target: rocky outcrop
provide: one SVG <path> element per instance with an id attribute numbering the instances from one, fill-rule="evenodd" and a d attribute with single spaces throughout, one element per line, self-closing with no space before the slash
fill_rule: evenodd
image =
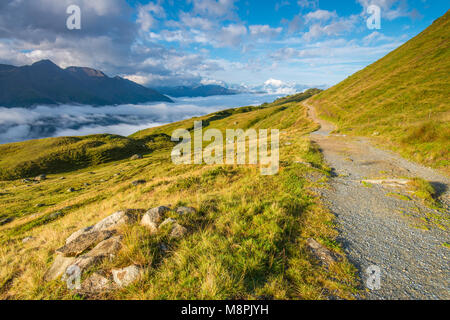
<path id="1" fill-rule="evenodd" d="M 109 230 L 103 231 L 94 231 L 85 233 L 78 236 L 75 240 L 70 242 L 62 247 L 56 250 L 56 253 L 61 254 L 67 257 L 72 256 L 77 256 L 81 254 L 87 250 L 91 248 L 100 242 L 110 238 L 114 235 L 115 231 Z"/>
<path id="2" fill-rule="evenodd" d="M 181 238 L 187 233 L 187 229 L 179 224 L 175 219 L 165 217 L 170 212 L 174 212 L 168 207 L 160 206 L 147 211 L 143 209 L 130 209 L 116 212 L 100 221 L 95 225 L 86 227 L 75 232 L 66 239 L 65 245 L 56 250 L 55 260 L 44 276 L 45 281 L 57 280 L 62 277 L 63 281 L 69 279 L 74 269 L 84 272 L 108 259 L 113 259 L 122 247 L 122 236 L 117 234 L 118 228 L 124 225 L 131 225 L 139 222 L 153 233 L 168 230 L 171 238 Z M 142 268 L 136 265 L 132 265 L 126 268 L 110 270 L 113 277 L 113 282 L 107 275 L 96 272 L 83 281 L 80 292 L 89 294 L 127 286 L 141 278 L 143 272 Z M 180 215 L 197 212 L 193 208 L 181 207 L 175 211 Z M 164 251 L 168 250 L 167 245 L 163 243 Z"/>
<path id="3" fill-rule="evenodd" d="M 89 252 L 83 255 L 78 257 L 72 264 L 79 267 L 82 272 L 97 264 L 101 263 L 104 259 L 113 259 L 118 251 L 120 250 L 122 237 L 120 236 L 116 236 L 109 239 L 105 240 L 101 242 Z"/>

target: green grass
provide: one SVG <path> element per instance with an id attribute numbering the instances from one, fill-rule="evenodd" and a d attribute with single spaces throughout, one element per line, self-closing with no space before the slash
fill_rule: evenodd
<path id="1" fill-rule="evenodd" d="M 0 228 L 0 297 L 6 299 L 286 299 L 326 299 L 332 297 L 352 299 L 357 285 L 354 269 L 345 258 L 326 269 L 311 256 L 306 247 L 307 238 L 315 238 L 335 253 L 344 254 L 336 240 L 338 235 L 333 222 L 334 216 L 323 207 L 313 189 L 319 187 L 330 173 L 316 145 L 305 136 L 317 126 L 306 118 L 306 109 L 297 102 L 289 102 L 283 105 L 278 104 L 227 110 L 209 115 L 139 132 L 125 139 L 129 141 L 149 141 L 162 144 L 160 148 L 149 148 L 143 159 L 132 161 L 127 157 L 49 175 L 48 179 L 37 184 L 28 184 L 18 180 L 1 182 L 0 206 L 5 217 L 15 217 L 14 221 Z M 145 268 L 145 275 L 143 279 L 125 289 L 88 297 L 75 294 L 67 290 L 65 284 L 58 281 L 45 283 L 42 276 L 52 263 L 55 251 L 72 232 L 92 224 L 120 209 L 133 208 L 150 208 L 158 205 L 191 206 L 197 209 L 198 213 L 175 218 L 188 229 L 188 234 L 180 240 L 170 239 L 166 231 L 152 236 L 148 230 L 138 225 L 127 226 L 118 231 L 124 236 L 123 248 L 114 259 L 92 269 L 84 277 L 97 270 L 109 271 L 113 268 L 137 264 Z M 202 120 L 205 128 L 225 129 L 230 128 L 281 129 L 280 151 L 281 167 L 278 176 L 262 176 L 257 165 L 174 165 L 170 159 L 171 146 L 166 144 L 166 138 L 159 140 L 150 137 L 168 137 L 175 128 L 192 129 L 194 120 Z M 135 187 L 131 182 L 142 178 L 148 183 Z M 312 174 L 324 176 L 320 181 L 314 182 L 308 178 Z M 34 239 L 24 244 L 21 239 L 31 235 Z M 302 165 L 298 161 L 312 163 L 312 168 Z M 71 193 L 65 191 L 72 186 L 78 191 Z M 164 252 L 160 244 L 165 244 L 169 250 Z M 58 217 L 51 216 L 55 212 L 63 212 Z"/>
<path id="2" fill-rule="evenodd" d="M 411 200 L 408 196 L 398 193 L 392 192 L 390 192 L 386 194 L 386 196 L 394 198 L 405 201 L 411 201 Z"/>
<path id="3" fill-rule="evenodd" d="M 436 200 L 437 198 L 436 191 L 434 187 L 427 181 L 423 179 L 419 178 L 415 178 L 410 181 L 408 185 L 412 189 L 413 195 L 420 199 L 426 204 L 432 207 L 437 208 L 441 207 L 440 203 Z"/>
<path id="4" fill-rule="evenodd" d="M 134 139 L 113 135 L 104 134 L 79 137 L 70 137 L 52 138 L 28 141 L 4 145 L 0 145 L 0 180 L 12 180 L 22 178 L 28 178 L 36 176 L 40 174 L 51 174 L 71 171 L 113 161 L 127 158 L 138 153 L 149 153 L 156 149 L 173 145 L 170 141 L 170 137 L 165 135 L 159 135 L 147 136 L 141 139 Z"/>
<path id="5" fill-rule="evenodd" d="M 367 188 L 373 188 L 373 184 L 371 184 L 365 181 L 361 181 L 362 185 Z"/>
<path id="6" fill-rule="evenodd" d="M 308 99 L 313 96 L 318 94 L 324 90 L 318 89 L 309 89 L 305 91 L 305 92 L 288 96 L 276 100 L 271 104 L 276 105 L 283 105 L 287 103 L 297 102 L 301 102 Z"/>
<path id="7" fill-rule="evenodd" d="M 450 11 L 433 23 L 430 27 L 413 39 L 375 63 L 356 73 L 342 82 L 310 99 L 318 110 L 320 116 L 337 124 L 340 132 L 352 135 L 360 135 L 372 137 L 374 141 L 399 152 L 404 156 L 427 165 L 440 169 L 450 174 L 450 108 L 449 103 L 450 81 Z"/>

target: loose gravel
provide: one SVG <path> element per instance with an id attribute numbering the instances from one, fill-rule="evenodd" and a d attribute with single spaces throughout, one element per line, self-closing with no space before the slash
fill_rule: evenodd
<path id="1" fill-rule="evenodd" d="M 310 116 L 323 127 L 311 135 L 311 139 L 319 145 L 329 166 L 333 168 L 333 177 L 328 188 L 318 190 L 324 202 L 335 215 L 340 235 L 339 239 L 350 261 L 357 267 L 361 281 L 361 293 L 357 298 L 374 300 L 383 299 L 450 299 L 450 276 L 449 259 L 450 249 L 443 244 L 450 243 L 450 234 L 448 230 L 450 195 L 450 180 L 445 176 L 433 170 L 408 161 L 393 153 L 373 147 L 366 138 L 352 138 L 341 135 L 332 135 L 333 125 L 316 117 L 314 109 L 310 108 Z M 400 177 L 420 177 L 431 182 L 439 192 L 444 209 L 435 210 L 427 207 L 419 200 L 411 196 L 406 189 L 376 185 L 363 184 L 361 180 Z M 365 272 L 374 265 L 380 269 L 380 287 L 366 284 L 373 277 Z"/>

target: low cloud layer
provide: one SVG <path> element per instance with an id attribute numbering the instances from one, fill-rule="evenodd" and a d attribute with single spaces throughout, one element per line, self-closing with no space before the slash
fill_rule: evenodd
<path id="1" fill-rule="evenodd" d="M 220 110 L 247 105 L 258 105 L 264 102 L 270 102 L 277 98 L 277 95 L 265 95 L 243 94 L 232 96 L 220 96 L 204 98 L 192 98 L 178 99 L 175 104 L 162 103 L 143 105 L 126 105 L 101 107 L 61 105 L 56 107 L 40 106 L 30 110 L 21 108 L 7 109 L 0 106 L 0 144 L 47 137 L 97 134 L 102 133 L 118 134 L 126 136 L 143 129 L 210 113 Z"/>

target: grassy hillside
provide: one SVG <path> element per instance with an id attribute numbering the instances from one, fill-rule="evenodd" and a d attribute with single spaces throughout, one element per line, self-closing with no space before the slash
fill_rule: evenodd
<path id="1" fill-rule="evenodd" d="M 304 92 L 288 96 L 278 99 L 273 102 L 273 105 L 280 105 L 292 102 L 300 102 L 310 98 L 311 97 L 323 91 L 324 90 L 314 88 L 313 89 L 309 89 Z"/>
<path id="2" fill-rule="evenodd" d="M 448 12 L 422 33 L 382 59 L 328 90 L 316 96 L 309 101 L 317 107 L 320 116 L 336 123 L 341 132 L 354 135 L 371 136 L 383 146 L 387 146 L 414 160 L 443 170 L 450 174 L 450 77 L 450 12 Z"/>
<path id="3" fill-rule="evenodd" d="M 40 174 L 47 174 L 67 172 L 76 169 L 85 168 L 90 166 L 126 158 L 138 153 L 149 153 L 153 150 L 161 147 L 161 144 L 172 145 L 169 136 L 161 135 L 150 135 L 145 137 L 145 139 L 132 139 L 115 135 L 102 134 L 104 135 L 96 135 L 80 137 L 70 137 L 52 138 L 28 141 L 10 144 L 0 145 L 0 180 L 10 180 L 34 177 Z"/>
<path id="4" fill-rule="evenodd" d="M 333 215 L 324 208 L 313 189 L 325 186 L 330 170 L 324 164 L 320 153 L 306 135 L 318 127 L 306 118 L 306 109 L 297 102 L 227 110 L 199 118 L 206 128 L 277 128 L 281 130 L 280 173 L 274 176 L 262 176 L 257 165 L 174 165 L 170 159 L 171 147 L 161 147 L 145 155 L 143 159 L 132 161 L 128 159 L 113 161 L 61 174 L 51 174 L 47 180 L 31 185 L 18 180 L 0 182 L 0 205 L 3 217 L 14 217 L 14 221 L 0 227 L 0 298 L 19 299 L 78 299 L 82 298 L 163 299 L 325 299 L 333 297 L 351 299 L 356 290 L 354 269 L 344 258 L 326 269 L 307 251 L 306 240 L 313 237 L 334 252 L 343 254 L 336 242 L 337 233 L 334 228 Z M 103 270 L 137 264 L 145 268 L 145 275 L 140 281 L 126 288 L 90 297 L 76 295 L 60 281 L 45 282 L 42 277 L 54 259 L 54 253 L 74 231 L 95 223 L 118 210 L 130 208 L 151 208 L 160 205 L 187 205 L 197 209 L 197 213 L 176 218 L 189 230 L 183 239 L 170 239 L 165 232 L 152 237 L 148 230 L 138 225 L 132 225 L 119 230 L 124 237 L 124 245 L 117 257 L 98 266 L 94 270 Z M 128 139 L 141 141 L 156 135 L 169 134 L 176 128 L 192 129 L 194 118 L 165 126 L 141 131 Z M 147 181 L 144 185 L 133 186 L 131 182 L 140 179 Z M 74 187 L 75 192 L 67 193 L 68 187 Z M 24 244 L 22 238 L 34 237 Z M 163 250 L 161 244 L 165 244 L 169 250 Z"/>

